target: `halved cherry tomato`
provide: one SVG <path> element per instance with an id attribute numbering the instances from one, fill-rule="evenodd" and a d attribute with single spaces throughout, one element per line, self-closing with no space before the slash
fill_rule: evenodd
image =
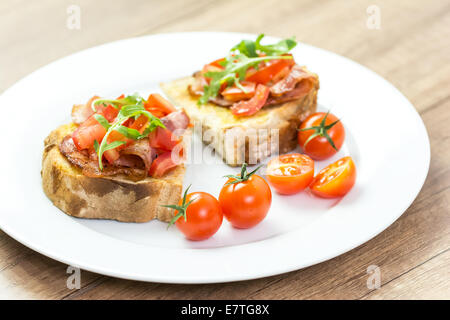
<path id="1" fill-rule="evenodd" d="M 153 112 L 150 110 L 158 110 L 162 112 L 163 116 L 168 114 L 174 111 L 176 111 L 176 108 L 167 100 L 160 95 L 161 94 L 153 93 L 155 94 L 150 94 L 145 104 L 144 105 L 146 109 L 150 109 L 149 112 Z"/>
<path id="2" fill-rule="evenodd" d="M 328 158 L 337 153 L 342 146 L 345 138 L 345 130 L 341 122 L 337 117 L 330 113 L 318 112 L 311 115 L 304 120 L 300 126 L 298 134 L 298 141 L 300 146 L 304 152 L 314 159 L 320 160 Z M 326 135 L 332 140 L 336 148 L 333 147 Z M 308 141 L 312 135 L 317 134 L 317 136 Z M 308 128 L 312 128 L 309 131 Z"/>
<path id="3" fill-rule="evenodd" d="M 221 189 L 219 197 L 219 201 L 225 216 L 232 225 L 237 228 L 250 228 L 261 222 L 266 216 L 270 208 L 272 199 L 272 194 L 270 188 L 265 180 L 261 177 L 253 173 L 247 174 L 246 169 L 246 164 L 244 164 L 245 168 L 241 169 L 241 176 L 231 177 Z"/>
<path id="4" fill-rule="evenodd" d="M 252 98 L 255 94 L 255 92 L 256 84 L 251 82 L 241 82 L 241 84 L 244 88 L 246 92 L 234 85 L 223 90 L 221 94 L 227 100 L 235 102 Z"/>
<path id="5" fill-rule="evenodd" d="M 251 99 L 247 100 L 243 100 L 232 105 L 230 109 L 232 113 L 237 116 L 251 116 L 257 112 L 263 107 L 267 100 L 269 95 L 270 91 L 269 87 L 261 84 L 257 84 L 255 95 Z"/>
<path id="6" fill-rule="evenodd" d="M 169 151 L 173 149 L 180 141 L 180 140 L 176 138 L 170 130 L 161 127 L 157 127 L 156 129 L 149 133 L 149 142 L 151 147 L 157 149 L 161 149 Z"/>
<path id="7" fill-rule="evenodd" d="M 330 198 L 341 197 L 348 193 L 355 183 L 356 179 L 356 168 L 351 157 L 347 156 L 331 164 L 320 171 L 316 176 L 310 186 L 311 193 L 323 198 Z"/>
<path id="8" fill-rule="evenodd" d="M 160 177 L 162 176 L 171 169 L 177 166 L 178 164 L 172 158 L 172 152 L 168 151 L 161 154 L 153 161 L 149 171 L 149 175 L 153 177 Z"/>
<path id="9" fill-rule="evenodd" d="M 261 65 L 257 70 L 252 68 L 248 70 L 246 77 L 246 81 L 254 82 L 260 84 L 266 84 L 284 68 L 287 66 L 291 66 L 295 64 L 294 59 L 281 59 L 277 60 L 270 60 Z"/>
<path id="10" fill-rule="evenodd" d="M 282 155 L 271 160 L 270 161 L 267 166 L 267 179 L 272 187 L 279 193 L 287 195 L 297 193 L 305 189 L 310 184 L 314 177 L 314 161 L 309 156 L 296 153 L 292 154 L 288 154 Z"/>
<path id="11" fill-rule="evenodd" d="M 223 214 L 219 203 L 215 197 L 210 194 L 203 192 L 195 192 L 188 194 L 186 194 L 188 190 L 186 190 L 185 195 L 178 205 L 183 210 L 176 210 L 174 218 L 171 223 L 175 220 L 175 223 L 178 229 L 184 234 L 187 239 L 196 241 L 208 239 L 218 231 L 223 221 Z"/>

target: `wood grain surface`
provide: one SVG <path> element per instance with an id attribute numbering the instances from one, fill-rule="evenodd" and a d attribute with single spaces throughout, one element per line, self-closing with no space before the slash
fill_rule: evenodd
<path id="1" fill-rule="evenodd" d="M 410 0 L 391 1 L 371 0 L 342 1 L 338 0 L 248 0 L 244 1 L 182 0 L 149 1 L 145 0 L 96 1 L 79 0 L 1 0 L 0 8 L 0 93 L 25 75 L 50 62 L 82 49 L 124 38 L 156 33 L 182 31 L 233 31 L 259 33 L 282 37 L 295 35 L 298 40 L 332 51 L 352 59 L 378 73 L 399 88 L 414 105 L 424 120 L 431 142 L 431 166 L 426 182 L 419 196 L 401 218 L 374 239 L 345 254 L 323 263 L 298 271 L 262 279 L 224 284 L 202 285 L 172 285 L 122 280 L 82 271 L 81 290 L 69 290 L 66 285 L 67 266 L 32 251 L 0 231 L 0 298 L 51 299 L 242 299 L 418 299 L 423 298 L 446 299 L 450 298 L 450 83 L 450 1 L 434 0 L 430 1 Z M 74 30 L 67 28 L 67 7 L 77 4 L 81 10 L 81 28 Z M 367 27 L 368 7 L 375 4 L 380 10 L 380 29 L 372 29 Z M 367 283 L 370 276 L 366 269 L 372 265 L 379 266 L 382 287 L 370 289 Z"/>

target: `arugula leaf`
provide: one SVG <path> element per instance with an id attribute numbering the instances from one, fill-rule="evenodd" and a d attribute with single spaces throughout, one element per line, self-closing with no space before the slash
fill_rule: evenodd
<path id="1" fill-rule="evenodd" d="M 116 148 L 124 144 L 126 144 L 126 141 L 113 141 L 113 142 L 109 144 L 105 144 L 104 148 L 103 146 L 103 151 L 105 151 Z"/>
<path id="2" fill-rule="evenodd" d="M 217 96 L 222 85 L 226 82 L 228 86 L 235 84 L 240 87 L 240 81 L 244 80 L 248 68 L 257 66 L 260 62 L 277 59 L 292 59 L 292 56 L 269 56 L 248 58 L 246 55 L 240 54 L 232 57 L 232 59 L 228 60 L 223 71 L 211 72 L 207 72 L 203 75 L 211 79 L 210 83 L 204 87 L 204 94 L 198 99 L 198 104 L 204 104 L 208 102 L 210 98 L 213 98 Z"/>
<path id="3" fill-rule="evenodd" d="M 109 123 L 103 115 L 99 114 L 94 114 L 94 118 L 107 130 L 109 129 L 111 125 Z"/>
<path id="4" fill-rule="evenodd" d="M 244 88 L 240 82 L 244 80 L 248 69 L 252 67 L 258 69 L 259 64 L 262 62 L 275 59 L 293 59 L 288 55 L 283 55 L 296 46 L 297 42 L 293 38 L 281 40 L 277 43 L 269 45 L 264 45 L 260 44 L 265 34 L 260 34 L 255 41 L 249 40 L 243 40 L 232 48 L 225 60 L 220 63 L 224 68 L 223 70 L 206 72 L 204 76 L 211 79 L 208 85 L 204 86 L 204 91 L 198 102 L 199 105 L 206 104 L 211 98 L 215 98 L 219 93 L 221 87 L 225 83 L 229 86 L 235 85 L 245 92 Z M 265 56 L 259 56 L 262 52 Z"/>
<path id="5" fill-rule="evenodd" d="M 242 54 L 246 55 L 248 57 L 258 57 L 258 55 L 256 51 L 256 42 L 249 40 L 242 40 L 242 41 L 231 49 L 231 51 L 233 51 L 237 50 Z"/>
<path id="6" fill-rule="evenodd" d="M 143 137 L 139 131 L 135 129 L 129 128 L 125 126 L 122 125 L 118 125 L 114 130 L 120 133 L 127 138 L 135 140 L 142 139 Z"/>
<path id="7" fill-rule="evenodd" d="M 126 141 L 114 141 L 108 144 L 107 140 L 112 131 L 116 131 L 120 133 L 128 139 L 138 140 L 146 137 L 152 131 L 158 127 L 166 128 L 165 127 L 161 120 L 146 110 L 143 104 L 145 100 L 136 94 L 117 100 L 101 100 L 101 101 L 122 106 L 114 122 L 110 124 L 102 115 L 98 114 L 94 115 L 96 119 L 107 131 L 100 144 L 95 139 L 94 144 L 94 148 L 98 156 L 99 166 L 100 170 L 103 170 L 103 163 L 102 159 L 105 151 L 113 149 L 127 143 Z M 139 116 L 142 115 L 146 116 L 150 121 L 142 134 L 137 130 L 124 126 L 123 123 L 130 118 Z M 97 105 L 95 101 L 92 105 Z"/>
<path id="8" fill-rule="evenodd" d="M 105 105 L 110 104 L 115 108 L 117 109 L 122 106 L 125 105 L 133 105 L 142 104 L 146 101 L 137 93 L 132 94 L 134 95 L 129 95 L 123 98 L 119 99 L 96 99 L 92 104 L 92 108 L 95 112 L 97 111 L 95 107 L 101 104 Z"/>
<path id="9" fill-rule="evenodd" d="M 257 49 L 258 50 L 267 54 L 268 55 L 272 55 L 276 54 L 279 55 L 287 53 L 294 48 L 297 44 L 294 37 L 282 40 L 275 44 L 269 45 L 261 45 L 260 43 L 262 39 L 264 36 L 264 34 L 260 34 L 256 40 L 255 45 Z"/>

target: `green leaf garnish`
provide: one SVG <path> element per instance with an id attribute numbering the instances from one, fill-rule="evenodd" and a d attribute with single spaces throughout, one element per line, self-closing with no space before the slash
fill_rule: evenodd
<path id="1" fill-rule="evenodd" d="M 109 123 L 103 115 L 98 114 L 94 114 L 94 118 L 107 130 L 109 129 L 111 125 Z"/>
<path id="2" fill-rule="evenodd" d="M 158 127 L 166 128 L 165 127 L 161 120 L 146 110 L 143 104 L 145 100 L 136 94 L 117 100 L 111 100 L 101 99 L 97 100 L 92 104 L 95 106 L 101 103 L 108 103 L 119 108 L 121 108 L 114 122 L 110 124 L 102 115 L 98 114 L 93 115 L 95 118 L 107 131 L 100 144 L 96 141 L 94 141 L 94 148 L 98 156 L 99 166 L 100 170 L 103 170 L 103 163 L 102 159 L 105 151 L 114 149 L 128 142 L 124 141 L 114 141 L 108 144 L 107 140 L 112 131 L 116 131 L 120 133 L 128 139 L 137 140 L 144 138 L 152 131 Z M 137 130 L 124 126 L 123 123 L 130 118 L 144 115 L 150 120 L 148 125 L 142 134 Z"/>
<path id="3" fill-rule="evenodd" d="M 227 57 L 220 63 L 224 68 L 224 70 L 207 72 L 203 75 L 211 79 L 210 83 L 204 87 L 204 91 L 198 102 L 199 105 L 205 104 L 212 98 L 217 96 L 222 85 L 225 83 L 229 86 L 235 85 L 245 92 L 240 82 L 244 80 L 248 69 L 252 67 L 257 69 L 259 64 L 265 61 L 277 59 L 292 59 L 292 57 L 283 55 L 295 47 L 297 43 L 293 38 L 282 40 L 275 44 L 269 45 L 263 45 L 260 43 L 264 35 L 260 34 L 255 41 L 249 40 L 243 40 L 231 49 Z M 260 52 L 266 56 L 259 56 Z"/>

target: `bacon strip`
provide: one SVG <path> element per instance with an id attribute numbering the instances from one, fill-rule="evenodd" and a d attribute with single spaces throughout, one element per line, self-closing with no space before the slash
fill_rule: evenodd
<path id="1" fill-rule="evenodd" d="M 73 142 L 71 135 L 67 135 L 62 141 L 59 147 L 60 151 L 68 160 L 72 164 L 78 167 L 82 170 L 82 174 L 91 177 L 99 178 L 104 177 L 113 176 L 119 174 L 123 174 L 133 180 L 139 180 L 144 178 L 148 175 L 148 170 L 141 161 L 141 166 L 136 163 L 136 167 L 116 166 L 117 165 L 111 166 L 107 164 L 101 172 L 98 166 L 98 161 L 95 160 L 95 156 L 91 158 L 87 150 L 79 151 Z"/>
<path id="2" fill-rule="evenodd" d="M 90 116 L 94 114 L 94 112 L 92 108 L 92 102 L 97 99 L 99 99 L 99 96 L 94 96 L 85 104 L 75 105 L 73 106 L 71 115 L 72 117 L 72 122 L 76 124 L 80 124 L 87 120 Z"/>
<path id="3" fill-rule="evenodd" d="M 280 80 L 270 87 L 270 92 L 272 97 L 279 97 L 295 89 L 298 83 L 306 79 L 312 78 L 313 76 L 298 65 L 294 65 L 289 73 L 284 79 Z"/>
<path id="4" fill-rule="evenodd" d="M 181 131 L 187 128 L 189 124 L 190 120 L 184 110 L 180 110 L 171 113 L 161 119 L 162 122 L 169 131 L 173 132 L 177 131 Z"/>

